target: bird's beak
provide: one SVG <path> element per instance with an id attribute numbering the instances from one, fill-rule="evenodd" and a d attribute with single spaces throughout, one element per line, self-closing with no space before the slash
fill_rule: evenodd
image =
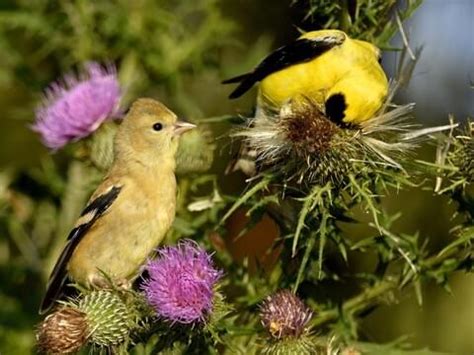
<path id="1" fill-rule="evenodd" d="M 179 136 L 183 134 L 185 132 L 192 129 L 196 128 L 196 125 L 188 122 L 182 121 L 177 121 L 174 125 L 174 129 L 173 131 L 174 135 Z"/>

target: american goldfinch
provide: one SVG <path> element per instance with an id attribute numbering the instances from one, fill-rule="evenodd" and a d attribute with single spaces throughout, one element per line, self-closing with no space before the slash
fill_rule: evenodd
<path id="1" fill-rule="evenodd" d="M 139 99 L 134 103 L 118 129 L 114 143 L 114 162 L 105 178 L 93 194 L 91 198 L 68 237 L 67 242 L 51 274 L 46 293 L 40 308 L 40 314 L 48 311 L 62 294 L 67 282 L 71 281 L 89 287 L 105 287 L 107 283 L 104 274 L 119 284 L 128 285 L 137 275 L 139 267 L 164 237 L 174 220 L 176 199 L 175 156 L 178 146 L 178 139 L 181 134 L 195 127 L 195 125 L 177 120 L 176 115 L 159 102 L 151 99 Z"/>
<path id="2" fill-rule="evenodd" d="M 291 100 L 295 101 L 308 99 L 320 105 L 329 119 L 340 124 L 356 124 L 368 120 L 381 108 L 388 91 L 388 79 L 379 63 L 380 53 L 379 49 L 370 43 L 364 41 L 352 39 L 342 31 L 336 30 L 322 30 L 305 33 L 295 41 L 285 46 L 279 48 L 269 55 L 251 72 L 224 81 L 223 84 L 240 82 L 239 86 L 231 93 L 230 98 L 238 98 L 252 87 L 255 83 L 260 82 L 257 102 L 258 106 L 266 104 L 278 109 Z"/>

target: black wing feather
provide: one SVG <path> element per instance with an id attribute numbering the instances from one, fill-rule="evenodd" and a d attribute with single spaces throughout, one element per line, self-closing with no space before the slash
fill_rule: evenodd
<path id="1" fill-rule="evenodd" d="M 89 213 L 94 213 L 88 221 L 78 226 L 73 229 L 68 236 L 68 241 L 53 269 L 47 286 L 47 290 L 41 304 L 39 313 L 42 314 L 50 310 L 54 304 L 55 301 L 61 297 L 68 278 L 67 273 L 66 266 L 72 255 L 75 249 L 87 232 L 94 224 L 109 208 L 117 198 L 122 187 L 114 186 L 106 193 L 99 196 L 88 204 L 81 214 L 83 216 Z"/>
<path id="2" fill-rule="evenodd" d="M 240 75 L 236 77 L 225 80 L 224 84 L 228 83 L 241 82 L 241 84 L 230 94 L 229 98 L 233 99 L 241 96 L 252 87 L 255 83 L 260 81 L 271 74 L 293 65 L 305 62 L 311 60 L 327 51 L 337 45 L 339 45 L 344 41 L 344 37 L 338 36 L 325 36 L 320 38 L 310 39 L 299 39 L 287 45 L 281 47 L 277 49 L 265 58 L 251 73 Z"/>

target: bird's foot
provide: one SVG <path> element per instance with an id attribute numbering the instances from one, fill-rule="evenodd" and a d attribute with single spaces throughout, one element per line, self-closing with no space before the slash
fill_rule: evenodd
<path id="1" fill-rule="evenodd" d="M 132 288 L 132 282 L 129 280 L 124 278 L 117 281 L 116 285 L 120 288 L 126 290 L 131 290 Z"/>
<path id="2" fill-rule="evenodd" d="M 92 274 L 94 275 L 89 276 L 88 282 L 90 286 L 95 289 L 108 289 L 112 288 L 112 281 L 108 278 L 104 277 L 104 275 Z"/>
<path id="3" fill-rule="evenodd" d="M 124 278 L 122 279 L 114 279 L 103 276 L 105 275 L 94 274 L 89 277 L 89 283 L 93 288 L 98 289 L 112 289 L 117 288 L 125 290 L 130 290 L 132 287 L 132 282 Z"/>

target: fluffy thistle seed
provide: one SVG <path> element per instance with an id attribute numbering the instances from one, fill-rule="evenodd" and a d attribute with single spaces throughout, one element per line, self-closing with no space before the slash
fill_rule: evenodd
<path id="1" fill-rule="evenodd" d="M 88 334 L 88 327 L 84 313 L 77 309 L 69 307 L 62 307 L 46 317 L 37 329 L 36 336 L 38 349 L 40 353 L 53 354 L 64 354 L 73 353 L 77 351 L 86 343 Z"/>
<path id="2" fill-rule="evenodd" d="M 307 332 L 307 326 L 313 314 L 311 310 L 298 297 L 288 290 L 282 290 L 272 295 L 268 296 L 261 306 L 260 311 L 260 315 L 262 324 L 272 337 L 277 339 L 281 339 L 289 337 L 298 338 Z"/>
<path id="3" fill-rule="evenodd" d="M 307 100 L 301 103 L 290 102 L 282 107 L 280 111 L 262 110 L 255 117 L 250 119 L 248 126 L 235 133 L 234 136 L 243 137 L 243 143 L 247 151 L 255 151 L 257 171 L 279 175 L 281 179 L 288 182 L 295 181 L 299 184 L 311 185 L 315 183 L 322 184 L 330 182 L 338 185 L 342 183 L 350 173 L 357 175 L 362 171 L 390 168 L 403 169 L 397 160 L 416 145 L 420 137 L 438 131 L 447 129 L 444 127 L 435 127 L 431 129 L 414 130 L 412 125 L 406 121 L 414 105 L 406 105 L 387 110 L 388 103 L 376 117 L 361 123 L 357 126 L 337 125 L 326 117 L 318 104 Z"/>

